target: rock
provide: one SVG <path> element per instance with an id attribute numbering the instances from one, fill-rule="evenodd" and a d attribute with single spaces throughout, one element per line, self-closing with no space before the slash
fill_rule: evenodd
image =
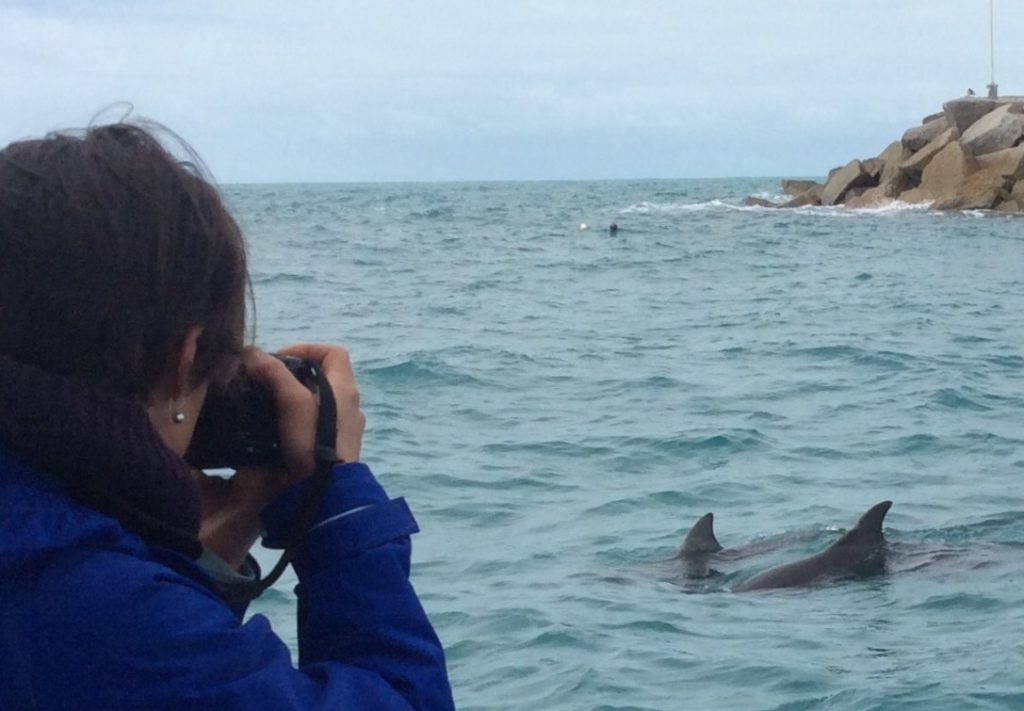
<path id="1" fill-rule="evenodd" d="M 1016 188 L 1017 179 L 1024 173 L 1024 145 L 990 154 L 974 159 L 975 169 L 966 176 L 954 192 L 948 189 L 943 195 L 936 194 L 932 208 L 942 210 L 990 209 L 1007 200 L 1015 199 L 1011 191 Z M 926 183 L 922 179 L 922 187 Z"/>
<path id="2" fill-rule="evenodd" d="M 1024 177 L 1024 145 L 983 155 L 977 158 L 979 171 L 987 171 L 996 176 L 1007 178 L 1015 183 Z"/>
<path id="3" fill-rule="evenodd" d="M 870 175 L 865 172 L 860 161 L 855 159 L 831 175 L 822 192 L 821 201 L 823 205 L 834 205 L 841 201 L 850 189 L 860 187 L 871 187 L 874 181 Z"/>
<path id="4" fill-rule="evenodd" d="M 822 186 L 816 184 L 816 187 L 809 190 L 795 197 L 789 201 L 779 206 L 783 208 L 793 208 L 807 206 L 816 206 L 821 204 L 821 199 L 820 195 Z"/>
<path id="5" fill-rule="evenodd" d="M 852 197 L 848 197 L 844 204 L 848 208 L 857 209 L 877 207 L 893 200 L 882 193 L 881 185 L 868 189 L 858 195 Z"/>
<path id="6" fill-rule="evenodd" d="M 791 196 L 799 196 L 815 188 L 823 188 L 824 186 L 816 181 L 804 180 L 793 180 L 785 179 L 781 181 L 784 194 Z"/>
<path id="7" fill-rule="evenodd" d="M 865 173 L 871 177 L 873 181 L 877 182 L 883 169 L 885 164 L 883 160 L 877 157 L 862 161 L 862 167 Z"/>
<path id="8" fill-rule="evenodd" d="M 903 192 L 899 197 L 900 201 L 914 204 L 927 202 L 931 202 L 934 200 L 921 191 L 919 187 Z"/>
<path id="9" fill-rule="evenodd" d="M 957 210 L 992 209 L 996 204 L 1009 198 L 1009 194 L 1005 189 L 995 186 L 990 186 L 979 191 L 975 192 L 967 190 L 965 194 L 946 199 L 937 200 L 931 204 L 931 209 L 938 210 Z"/>
<path id="10" fill-rule="evenodd" d="M 1024 208 L 1024 180 L 1015 184 L 1011 192 L 1011 199 L 1015 201 Z"/>
<path id="11" fill-rule="evenodd" d="M 978 168 L 978 162 L 964 147 L 963 143 L 955 140 L 946 144 L 925 168 L 919 188 L 928 200 L 948 200 L 960 196 L 968 177 Z"/>
<path id="12" fill-rule="evenodd" d="M 907 174 L 898 170 L 893 173 L 885 180 L 880 182 L 877 190 L 886 197 L 894 199 L 898 197 L 903 193 L 915 187 Z"/>
<path id="13" fill-rule="evenodd" d="M 748 196 L 744 201 L 744 206 L 758 207 L 773 208 L 780 207 L 775 203 L 765 199 L 752 196 Z"/>
<path id="14" fill-rule="evenodd" d="M 1024 162 L 1024 147 L 1009 150 L 977 159 L 970 156 L 959 142 L 951 145 L 931 162 L 922 180 L 921 189 L 929 190 L 934 200 L 932 209 L 947 210 L 989 209 L 1012 197 L 1011 190 Z M 933 167 L 935 171 L 944 170 L 942 175 L 932 175 Z M 957 175 L 956 170 L 966 169 L 966 174 Z M 955 147 L 960 147 L 958 155 Z"/>
<path id="15" fill-rule="evenodd" d="M 911 202 L 929 202 L 934 209 L 962 210 L 971 209 L 997 209 L 1003 212 L 1024 214 L 1024 96 L 987 99 L 972 96 L 945 102 L 942 112 L 924 117 L 921 125 L 910 129 L 874 158 L 853 161 L 830 171 L 824 185 L 808 181 L 783 181 L 783 188 L 792 198 L 777 207 L 844 204 L 851 208 L 874 207 L 895 199 Z M 776 207 L 767 201 L 751 197 L 746 203 Z"/>
<path id="16" fill-rule="evenodd" d="M 991 153 L 1013 147 L 1024 135 L 1024 115 L 1013 112 L 1014 104 L 1005 104 L 976 120 L 962 135 L 960 140 L 974 156 L 978 156 Z"/>
<path id="17" fill-rule="evenodd" d="M 910 180 L 906 174 L 897 170 L 891 174 L 889 178 L 875 187 L 866 190 L 858 196 L 852 198 L 848 197 L 845 202 L 846 206 L 852 208 L 864 208 L 877 207 L 896 200 L 903 193 L 913 187 Z"/>
<path id="18" fill-rule="evenodd" d="M 879 184 L 882 185 L 893 180 L 895 174 L 903 174 L 899 166 L 912 154 L 903 146 L 902 141 L 894 141 L 878 156 L 878 160 L 883 161 L 883 168 L 879 177 Z"/>
<path id="19" fill-rule="evenodd" d="M 943 132 L 949 128 L 944 114 L 940 114 L 936 117 L 920 126 L 909 129 L 904 133 L 901 142 L 906 149 L 912 152 L 916 152 L 928 144 Z"/>
<path id="20" fill-rule="evenodd" d="M 976 121 L 999 106 L 998 102 L 985 98 L 969 97 L 949 101 L 942 105 L 947 124 L 961 135 Z"/>
<path id="21" fill-rule="evenodd" d="M 915 183 L 920 180 L 924 170 L 934 157 L 952 142 L 956 140 L 956 129 L 949 128 L 930 142 L 923 148 L 913 154 L 899 166 L 910 178 Z"/>

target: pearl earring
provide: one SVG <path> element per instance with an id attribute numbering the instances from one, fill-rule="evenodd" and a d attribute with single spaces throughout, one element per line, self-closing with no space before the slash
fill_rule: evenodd
<path id="1" fill-rule="evenodd" d="M 183 412 L 179 411 L 174 413 L 172 417 L 172 421 L 176 424 L 180 424 L 184 422 L 186 418 Z"/>

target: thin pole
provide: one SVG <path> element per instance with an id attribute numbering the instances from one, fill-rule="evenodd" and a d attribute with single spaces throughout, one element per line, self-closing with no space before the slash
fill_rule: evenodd
<path id="1" fill-rule="evenodd" d="M 994 62 L 994 0 L 990 0 L 990 58 L 991 80 L 991 84 L 995 85 Z"/>

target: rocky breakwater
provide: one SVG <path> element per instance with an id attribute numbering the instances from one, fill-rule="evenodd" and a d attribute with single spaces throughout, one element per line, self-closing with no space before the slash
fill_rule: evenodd
<path id="1" fill-rule="evenodd" d="M 1012 213 L 1024 213 L 1024 97 L 1008 97 L 997 99 L 967 97 L 944 103 L 942 112 L 925 117 L 920 125 L 911 128 L 876 157 L 852 161 L 831 171 L 824 182 L 782 180 L 783 191 L 792 198 L 788 202 L 777 204 L 757 198 L 748 198 L 747 204 L 769 207 L 798 207 L 808 205 L 844 205 L 851 208 L 876 207 L 896 200 L 908 203 L 929 203 L 932 209 L 945 210 L 990 209 Z"/>

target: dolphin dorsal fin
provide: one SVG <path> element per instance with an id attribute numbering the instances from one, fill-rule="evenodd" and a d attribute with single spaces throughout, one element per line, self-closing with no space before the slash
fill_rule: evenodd
<path id="1" fill-rule="evenodd" d="M 869 508 L 860 518 L 855 526 L 844 534 L 832 547 L 847 545 L 866 545 L 884 541 L 884 536 L 882 530 L 883 521 L 893 502 L 889 501 L 883 501 Z"/>
<path id="2" fill-rule="evenodd" d="M 680 551 L 680 555 L 690 555 L 712 553 L 723 550 L 715 536 L 713 528 L 713 513 L 707 513 L 696 522 L 685 538 Z"/>

